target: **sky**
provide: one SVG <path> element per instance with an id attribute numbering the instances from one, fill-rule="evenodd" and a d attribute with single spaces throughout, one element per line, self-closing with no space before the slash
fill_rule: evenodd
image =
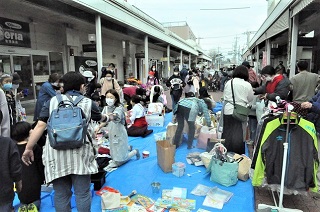
<path id="1" fill-rule="evenodd" d="M 228 53 L 234 50 L 236 38 L 238 36 L 237 49 L 244 49 L 247 42 L 247 35 L 243 34 L 248 31 L 255 32 L 259 29 L 267 17 L 267 11 L 268 1 L 264 0 L 188 0 L 128 0 L 126 1 L 143 11 L 156 20 L 161 23 L 168 22 L 186 21 L 197 38 L 203 38 L 199 39 L 201 47 L 208 53 L 211 49 L 221 52 L 224 56 L 228 57 Z M 228 8 L 243 8 L 241 9 L 226 9 Z M 254 33 L 249 37 L 252 38 Z M 216 9 L 214 10 L 207 10 L 209 9 Z"/>

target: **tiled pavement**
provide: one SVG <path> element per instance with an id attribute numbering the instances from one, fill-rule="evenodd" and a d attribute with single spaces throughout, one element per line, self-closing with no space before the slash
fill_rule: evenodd
<path id="1" fill-rule="evenodd" d="M 287 208 L 295 209 L 299 209 L 305 212 L 320 212 L 320 198 L 313 198 L 309 193 L 307 196 L 303 195 L 284 195 L 283 202 L 283 206 Z M 258 204 L 261 204 L 274 205 L 274 203 L 271 191 L 265 188 L 260 187 L 256 187 L 254 188 L 255 192 L 255 206 L 256 210 L 258 208 Z M 23 106 L 26 108 L 27 114 L 27 120 L 31 123 L 33 123 L 33 117 L 34 103 L 25 105 Z M 222 92 L 210 92 L 210 93 L 217 102 L 222 96 Z M 170 108 L 171 102 L 171 98 L 168 91 L 166 91 L 168 103 L 169 108 Z M 279 201 L 276 193 L 277 204 Z M 252 151 L 252 146 L 248 149 Z"/>

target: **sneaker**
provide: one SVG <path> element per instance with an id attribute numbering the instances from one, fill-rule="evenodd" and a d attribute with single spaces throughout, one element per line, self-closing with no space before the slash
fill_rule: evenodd
<path id="1" fill-rule="evenodd" d="M 21 206 L 18 208 L 18 212 L 27 212 L 28 211 L 27 206 L 28 205 L 24 205 L 22 206 Z"/>
<path id="2" fill-rule="evenodd" d="M 136 150 L 136 159 L 139 160 L 140 158 L 140 154 L 138 149 L 134 149 Z"/>
<path id="3" fill-rule="evenodd" d="M 33 203 L 31 203 L 27 205 L 27 211 L 30 212 L 38 212 L 38 210 L 35 204 Z"/>

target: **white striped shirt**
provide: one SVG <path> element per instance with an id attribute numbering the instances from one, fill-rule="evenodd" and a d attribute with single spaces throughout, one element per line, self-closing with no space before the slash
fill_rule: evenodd
<path id="1" fill-rule="evenodd" d="M 98 166 L 93 153 L 93 148 L 89 140 L 87 138 L 85 145 L 77 149 L 61 150 L 56 150 L 51 147 L 49 140 L 47 135 L 46 145 L 43 148 L 43 153 L 42 157 L 45 168 L 45 177 L 47 184 L 58 178 L 66 176 L 72 174 L 79 175 L 83 175 L 94 174 L 98 172 Z M 88 122 L 91 116 L 91 99 L 84 97 L 78 105 L 83 111 L 86 116 Z M 56 97 L 53 97 L 50 101 L 50 107 L 49 111 L 51 115 L 53 109 L 57 108 L 58 102 Z M 67 100 L 66 96 L 62 94 L 62 98 Z M 77 96 L 72 96 L 74 101 Z"/>

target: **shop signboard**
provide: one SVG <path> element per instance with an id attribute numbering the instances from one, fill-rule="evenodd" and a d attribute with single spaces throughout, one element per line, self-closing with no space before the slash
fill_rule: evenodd
<path id="1" fill-rule="evenodd" d="M 75 67 L 75 71 L 78 72 L 82 73 L 87 70 L 88 71 L 93 71 L 91 70 L 97 71 L 97 58 L 93 57 L 88 57 L 76 56 L 74 57 Z"/>
<path id="2" fill-rule="evenodd" d="M 26 47 L 30 48 L 31 47 L 30 36 L 30 32 L 29 23 L 25 22 L 18 21 L 1 17 L 0 18 L 0 45 Z"/>
<path id="3" fill-rule="evenodd" d="M 145 58 L 145 53 L 141 52 L 142 53 L 135 53 L 135 58 Z"/>
<path id="4" fill-rule="evenodd" d="M 82 46 L 83 52 L 96 52 L 96 44 L 83 44 Z"/>

